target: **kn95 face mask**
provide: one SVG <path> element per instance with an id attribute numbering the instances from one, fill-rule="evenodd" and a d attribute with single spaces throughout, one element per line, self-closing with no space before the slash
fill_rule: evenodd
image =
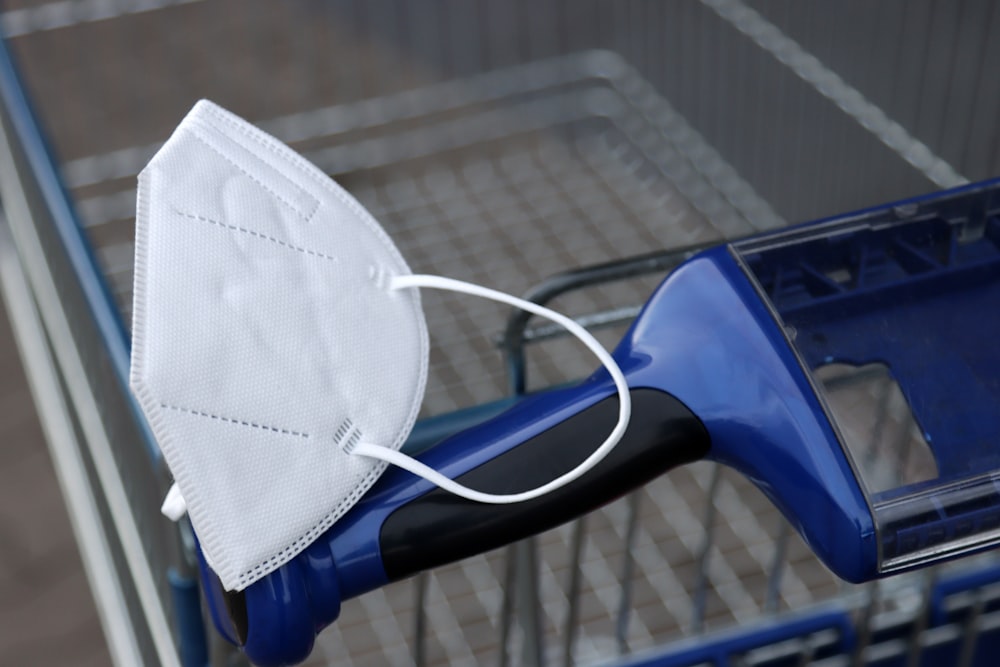
<path id="1" fill-rule="evenodd" d="M 163 508 L 174 519 L 187 510 L 206 559 L 227 590 L 241 590 L 293 558 L 352 507 L 391 462 L 469 500 L 491 503 L 518 502 L 543 495 L 579 477 L 602 459 L 620 439 L 628 423 L 631 405 L 624 377 L 612 358 L 588 332 L 571 320 L 538 305 L 482 287 L 438 276 L 414 275 L 387 234 L 365 209 L 326 175 L 282 143 L 208 101 L 199 101 L 140 175 L 137 206 L 133 334 L 130 383 L 176 482 Z M 553 320 L 581 339 L 610 371 L 620 396 L 618 424 L 607 438 L 579 467 L 537 489 L 514 495 L 491 495 L 466 488 L 399 451 L 411 431 L 423 399 L 429 356 L 427 331 L 418 288 L 453 290 L 500 301 Z"/>

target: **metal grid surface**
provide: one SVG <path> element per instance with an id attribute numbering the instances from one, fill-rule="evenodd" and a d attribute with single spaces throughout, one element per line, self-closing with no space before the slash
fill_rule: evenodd
<path id="1" fill-rule="evenodd" d="M 194 100 L 207 95 L 263 126 L 331 174 L 380 219 L 416 272 L 435 272 L 517 293 L 560 271 L 663 249 L 719 240 L 964 181 L 963 169 L 980 178 L 996 169 L 995 124 L 986 120 L 998 99 L 988 84 L 998 51 L 960 19 L 934 44 L 937 51 L 955 50 L 954 65 L 979 53 L 984 64 L 953 86 L 936 73 L 921 77 L 906 67 L 921 45 L 901 32 L 888 40 L 875 28 L 857 38 L 848 18 L 803 10 L 783 0 L 689 2 L 433 2 L 420 7 L 394 0 L 278 3 L 193 0 L 42 2 L 8 2 L 2 21 L 60 157 L 63 176 L 126 322 L 129 318 L 135 176 Z M 461 562 L 345 603 L 340 620 L 321 635 L 309 665 L 592 663 L 772 614 L 789 614 L 833 597 L 856 600 L 859 627 L 868 627 L 879 614 L 917 614 L 932 577 L 903 577 L 857 589 L 837 583 L 758 490 L 742 477 L 713 465 L 699 464 L 672 473 L 593 514 L 516 546 Z M 508 388 L 495 340 L 509 313 L 478 301 L 428 292 L 423 298 L 432 338 L 432 364 L 424 415 L 435 415 L 500 398 Z M 911 433 L 906 414 L 882 384 L 835 391 L 856 421 L 854 439 L 878 441 Z M 575 317 L 634 310 L 662 277 L 662 272 L 573 291 L 551 304 Z M 529 348 L 529 387 L 546 387 L 590 373 L 593 363 L 565 339 L 551 338 Z M 884 3 L 879 21 L 929 28 L 944 5 Z M 957 14 L 995 25 L 1000 12 L 965 1 Z M 940 100 L 954 93 L 948 113 L 972 120 L 966 133 L 944 123 Z M 884 53 L 897 54 L 869 69 L 858 53 Z M 598 332 L 604 344 L 614 344 L 626 321 Z"/>
<path id="2" fill-rule="evenodd" d="M 538 598 L 544 655 L 551 664 L 563 664 L 566 639 L 573 633 L 572 657 L 582 665 L 605 661 L 688 635 L 749 622 L 763 614 L 799 609 L 840 592 L 840 584 L 811 554 L 765 497 L 743 478 L 726 470 L 715 480 L 718 468 L 711 464 L 696 464 L 654 481 L 633 497 L 622 499 L 586 517 L 579 553 L 574 548 L 575 525 L 570 523 L 536 538 L 538 553 Z M 504 549 L 438 569 L 426 575 L 426 665 L 498 664 L 501 648 L 497 640 L 502 631 L 506 557 Z M 316 653 L 307 664 L 412 665 L 419 585 L 401 581 L 345 604 L 338 622 L 319 636 Z M 523 656 L 524 632 L 518 626 L 507 647 L 512 665 L 531 661 Z M 633 561 L 630 589 L 622 586 L 627 553 Z M 784 569 L 778 589 L 768 592 L 778 564 Z M 620 615 L 623 595 L 629 595 L 627 620 L 623 629 Z M 630 504 L 638 502 L 636 517 L 630 517 Z M 573 572 L 579 572 L 579 582 L 571 583 Z M 576 622 L 566 627 L 571 613 Z M 635 533 L 627 535 L 634 520 Z"/>
<path id="3" fill-rule="evenodd" d="M 286 138 L 357 197 L 383 225 L 416 272 L 438 273 L 519 294 L 554 272 L 673 247 L 732 237 L 781 224 L 781 220 L 636 73 L 612 53 L 592 52 L 492 73 L 454 84 L 442 84 L 352 106 L 275 119 L 261 125 Z M 507 312 L 490 304 L 428 292 L 423 298 L 434 349 L 424 414 L 435 415 L 503 397 L 506 383 L 492 335 L 501 330 Z M 105 161 L 75 162 L 67 167 L 68 180 L 78 195 L 78 206 L 126 321 L 131 308 L 134 177 L 155 147 L 117 154 L 112 172 Z M 644 281 L 587 291 L 565 306 L 569 312 L 590 312 L 643 303 L 653 284 Z M 540 387 L 588 375 L 593 363 L 576 348 L 561 346 L 559 353 L 549 353 L 534 376 Z M 380 121 L 336 131 L 350 117 Z M 115 177 L 95 182 L 101 172 Z"/>

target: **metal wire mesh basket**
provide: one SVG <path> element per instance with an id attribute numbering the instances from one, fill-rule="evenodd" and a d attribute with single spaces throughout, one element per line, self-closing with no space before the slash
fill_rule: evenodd
<path id="1" fill-rule="evenodd" d="M 190 586 L 189 546 L 155 512 L 166 475 L 135 412 L 114 376 L 124 368 L 128 337 L 105 320 L 130 321 L 135 176 L 194 100 L 206 95 L 258 123 L 320 166 L 358 198 L 389 231 L 412 267 L 484 284 L 554 302 L 614 344 L 653 287 L 694 247 L 998 173 L 997 95 L 990 81 L 1000 64 L 993 31 L 1000 14 L 990 3 L 887 3 L 867 13 L 862 3 L 811 6 L 782 1 L 628 2 L 241 2 L 210 0 L 103 3 L 88 0 L 75 4 L 10 3 L 2 18 L 8 44 L 51 142 L 75 214 L 67 207 L 12 70 L 4 87 L 5 160 L 19 179 L 5 183 L 4 203 L 35 299 L 61 302 L 63 316 L 41 314 L 47 329 L 64 317 L 76 356 L 109 366 L 69 398 L 75 412 L 103 423 L 116 471 L 91 471 L 109 534 L 125 545 L 111 567 L 122 583 L 134 629 L 132 647 L 112 646 L 116 655 L 169 664 L 197 638 L 201 616 Z M 699 464 L 673 473 L 585 518 L 522 543 L 397 583 L 345 604 L 339 622 L 322 634 L 310 664 L 801 664 L 823 658 L 829 664 L 928 664 L 941 645 L 958 658 L 980 665 L 996 622 L 993 558 L 987 555 L 923 575 L 898 577 L 860 588 L 838 583 L 751 482 L 714 464 Z M 491 306 L 428 293 L 424 301 L 433 347 L 422 444 L 504 405 L 504 397 L 573 380 L 590 372 L 589 360 L 555 332 Z M 859 434 L 877 441 L 907 437 L 913 420 L 885 377 L 830 378 Z M 910 34 L 945 20 L 924 60 L 913 59 L 925 44 Z M 50 273 L 59 285 L 90 284 L 82 293 L 39 288 Z M 66 224 L 82 229 L 87 243 L 66 242 Z M 126 481 L 119 495 L 108 491 L 113 474 Z M 234 659 L 216 644 L 213 665 Z M 140 528 L 121 538 L 128 520 Z M 96 418 L 79 406 L 89 400 Z"/>

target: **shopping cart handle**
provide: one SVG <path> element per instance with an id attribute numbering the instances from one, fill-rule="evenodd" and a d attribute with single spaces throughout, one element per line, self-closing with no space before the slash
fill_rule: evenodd
<path id="1" fill-rule="evenodd" d="M 224 593 L 206 567 L 210 607 L 219 630 L 259 665 L 293 664 L 309 656 L 316 632 L 337 618 L 340 602 L 419 571 L 488 550 L 557 525 L 609 501 L 682 463 L 707 457 L 730 464 L 754 479 L 788 516 L 818 554 L 840 575 L 854 580 L 870 577 L 875 565 L 869 513 L 847 463 L 818 402 L 785 337 L 725 247 L 706 252 L 678 269 L 657 290 L 613 355 L 627 377 L 633 401 L 632 420 L 622 441 L 605 460 L 578 480 L 547 496 L 513 506 L 479 505 L 444 492 L 405 471 L 390 467 L 354 508 L 300 555 L 240 593 Z M 492 420 L 462 432 L 420 454 L 420 461 L 469 487 L 499 494 L 530 489 L 578 465 L 612 430 L 618 413 L 615 387 L 604 370 L 577 386 L 531 396 Z"/>
<path id="2" fill-rule="evenodd" d="M 220 629 L 260 665 L 291 664 L 308 656 L 316 632 L 337 617 L 340 601 L 429 567 L 479 553 L 548 528 L 595 508 L 677 465 L 704 457 L 729 465 L 747 476 L 776 504 L 819 558 L 842 579 L 859 582 L 992 547 L 1000 543 L 996 407 L 1000 318 L 995 317 L 1000 280 L 1000 180 L 918 200 L 820 222 L 705 251 L 676 269 L 655 291 L 614 353 L 631 389 L 633 420 L 618 447 L 592 471 L 552 494 L 513 506 L 479 505 L 451 495 L 400 469 L 390 469 L 354 508 L 302 554 L 239 594 L 223 594 L 216 584 L 210 606 Z M 576 387 L 535 395 L 482 425 L 463 431 L 420 455 L 422 462 L 468 486 L 496 494 L 531 489 L 573 468 L 607 436 L 617 416 L 617 393 L 603 370 Z M 831 363 L 869 364 L 874 359 L 887 364 L 923 422 L 938 471 L 935 476 L 873 493 L 859 476 L 859 462 L 829 412 L 815 370 Z"/>
<path id="3" fill-rule="evenodd" d="M 561 524 L 594 509 L 642 485 L 674 467 L 703 458 L 709 452 L 709 435 L 697 417 L 674 397 L 658 389 L 632 389 L 633 417 L 621 442 L 601 462 L 577 480 L 538 499 L 507 505 L 488 505 L 465 500 L 437 488 L 399 507 L 387 517 L 380 531 L 382 562 L 389 580 L 401 579 L 420 571 L 502 546 Z M 587 457 L 613 427 L 618 417 L 618 397 L 608 396 L 458 477 L 459 482 L 474 489 L 500 494 L 515 493 L 534 488 L 570 470 Z M 469 434 L 461 434 L 454 440 L 469 442 Z M 519 418 L 516 411 L 500 422 Z"/>
<path id="4" fill-rule="evenodd" d="M 214 574 L 202 563 L 212 616 L 223 635 L 241 647 L 257 665 L 293 664 L 310 654 L 314 633 L 337 618 L 340 601 L 423 570 L 493 549 L 564 523 L 643 485 L 672 467 L 703 458 L 709 452 L 709 434 L 695 415 L 669 393 L 651 388 L 632 389 L 633 416 L 621 441 L 600 463 L 579 478 L 550 494 L 518 504 L 493 505 L 474 502 L 449 494 L 404 471 L 390 468 L 359 504 L 299 556 L 241 593 L 223 592 Z M 451 437 L 418 457 L 424 462 L 474 489 L 500 494 L 512 493 L 534 488 L 574 468 L 600 444 L 618 421 L 618 400 L 615 387 L 604 372 L 576 387 L 554 391 L 526 399 L 495 419 Z"/>

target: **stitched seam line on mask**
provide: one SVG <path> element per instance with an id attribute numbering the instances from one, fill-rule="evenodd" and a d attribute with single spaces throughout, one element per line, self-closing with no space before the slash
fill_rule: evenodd
<path id="1" fill-rule="evenodd" d="M 324 192 L 335 197 L 338 202 L 345 206 L 362 220 L 371 233 L 388 245 L 396 260 L 405 267 L 406 262 L 388 235 L 381 227 L 368 210 L 358 203 L 356 199 L 337 185 L 329 176 L 323 173 L 313 164 L 287 146 L 256 128 L 248 127 L 234 118 L 230 113 L 216 107 L 209 107 L 205 110 L 217 120 L 221 121 L 278 156 L 285 164 L 294 168 L 320 186 Z"/>
<path id="2" fill-rule="evenodd" d="M 339 260 L 336 257 L 305 248 L 293 245 L 279 239 L 245 228 L 229 224 L 199 215 L 187 213 L 175 209 L 175 213 L 184 217 L 204 222 L 222 227 L 231 230 L 247 234 L 251 236 L 277 244 L 288 249 L 335 262 Z"/>
<path id="3" fill-rule="evenodd" d="M 263 562 L 238 575 L 238 586 L 241 590 L 251 581 L 255 581 L 261 576 L 274 570 L 288 562 L 315 540 L 360 499 L 363 494 L 371 487 L 388 464 L 380 461 L 364 478 L 347 498 L 343 499 L 339 504 L 308 531 L 293 542 Z"/>
<path id="4" fill-rule="evenodd" d="M 275 427 L 242 420 L 229 418 L 183 407 L 160 403 L 161 407 L 179 412 L 212 419 L 232 424 L 288 435 L 304 438 L 310 438 L 309 434 L 292 430 Z"/>
<path id="5" fill-rule="evenodd" d="M 297 555 L 346 513 L 374 483 L 388 464 L 379 460 L 347 498 L 342 499 L 336 507 L 324 516 L 304 534 L 271 557 L 248 570 L 238 574 L 238 585 L 241 589 L 261 576 L 282 566 Z M 339 426 L 333 436 L 334 442 L 339 446 L 345 438 L 354 444 L 361 439 L 361 432 L 348 417 Z"/>
<path id="6" fill-rule="evenodd" d="M 273 153 L 286 165 L 298 170 L 300 174 L 307 176 L 320 187 L 323 192 L 334 197 L 339 203 L 345 206 L 358 217 L 375 237 L 383 242 L 398 264 L 409 272 L 407 263 L 389 236 L 369 212 L 353 197 L 339 186 L 326 174 L 313 164 L 284 144 L 256 128 L 251 127 L 228 112 L 216 106 L 210 106 L 205 109 L 211 117 L 228 125 Z M 428 371 L 428 361 L 426 355 L 421 358 L 421 365 L 419 387 L 425 387 Z M 419 398 L 412 403 L 408 423 L 412 426 L 415 421 L 422 402 Z M 423 317 L 417 293 L 413 301 L 414 314 L 419 318 Z M 420 329 L 421 345 L 426 350 L 427 342 L 427 328 L 423 325 Z M 398 449 L 405 440 L 407 431 L 402 432 L 392 447 Z"/>
<path id="7" fill-rule="evenodd" d="M 312 217 L 318 207 L 318 200 L 311 214 L 307 215 L 292 203 L 254 176 L 248 171 L 227 155 L 200 136 L 195 132 L 191 132 L 191 135 L 204 145 L 224 159 L 259 186 L 269 193 L 286 206 L 299 217 L 308 222 Z"/>

